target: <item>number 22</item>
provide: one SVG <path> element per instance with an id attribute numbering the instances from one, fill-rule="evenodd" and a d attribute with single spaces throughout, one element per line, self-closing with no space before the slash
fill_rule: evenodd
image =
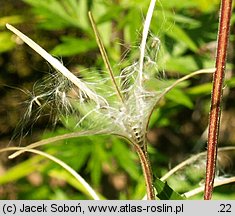
<path id="1" fill-rule="evenodd" d="M 219 212 L 231 212 L 231 204 L 220 204 L 221 209 L 222 208 Z"/>

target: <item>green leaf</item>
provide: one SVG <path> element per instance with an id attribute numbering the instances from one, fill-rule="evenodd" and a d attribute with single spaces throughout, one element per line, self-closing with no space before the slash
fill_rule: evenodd
<path id="1" fill-rule="evenodd" d="M 123 9 L 121 6 L 115 5 L 116 6 L 109 9 L 100 17 L 99 16 L 99 20 L 95 23 L 98 24 L 100 24 L 106 22 L 111 22 L 109 21 L 116 19 L 114 20 L 119 20 L 117 19 L 121 17 L 118 16 L 122 13 Z"/>
<path id="2" fill-rule="evenodd" d="M 235 77 L 233 77 L 230 79 L 225 81 L 226 85 L 230 87 L 230 88 L 234 88 L 235 86 Z"/>
<path id="3" fill-rule="evenodd" d="M 194 42 L 181 27 L 176 24 L 172 25 L 168 23 L 168 24 L 165 25 L 170 26 L 171 26 L 170 29 L 171 30 L 165 31 L 166 35 L 167 35 L 172 38 L 176 40 L 177 41 L 185 43 L 188 47 L 190 49 L 195 52 L 198 50 L 198 49 L 195 43 Z"/>
<path id="4" fill-rule="evenodd" d="M 172 9 L 172 8 L 181 9 L 185 9 L 189 8 L 194 7 L 197 5 L 196 2 L 192 1 L 179 0 L 175 1 L 163 0 L 161 0 L 161 5 L 164 5 L 164 7 Z"/>
<path id="5" fill-rule="evenodd" d="M 112 151 L 115 158 L 118 162 L 119 165 L 134 179 L 138 179 L 139 177 L 138 168 L 136 165 L 135 160 L 133 160 L 133 154 L 128 147 L 128 145 L 120 140 L 113 138 L 113 140 Z"/>
<path id="6" fill-rule="evenodd" d="M 188 93 L 191 95 L 205 95 L 205 94 L 207 95 L 211 93 L 212 85 L 212 83 L 206 83 L 196 86 L 193 87 L 187 90 L 187 94 Z"/>
<path id="7" fill-rule="evenodd" d="M 184 0 L 171 1 L 167 0 L 161 0 L 161 5 L 164 5 L 164 8 L 170 8 L 170 9 L 174 8 L 174 10 L 184 10 L 192 8 L 193 9 L 197 11 L 197 14 L 201 12 L 200 11 L 205 13 L 206 12 L 211 11 L 215 8 L 218 9 L 219 0 L 210 0 L 210 2 L 208 5 L 208 0 L 192 0 L 188 1 Z"/>
<path id="8" fill-rule="evenodd" d="M 220 1 L 218 0 L 210 0 L 210 4 L 209 5 L 207 0 L 193 0 L 190 2 L 194 2 L 195 6 L 200 10 L 205 13 L 205 12 L 209 12 L 214 10 L 215 9 L 219 10 L 218 9 Z"/>
<path id="9" fill-rule="evenodd" d="M 89 161 L 88 166 L 88 168 L 90 172 L 92 183 L 96 186 L 98 186 L 100 183 L 102 175 L 102 167 L 107 160 L 107 153 L 105 150 L 104 144 L 99 142 L 96 142 L 94 141 L 92 150 Z"/>
<path id="10" fill-rule="evenodd" d="M 191 97 L 189 97 L 180 89 L 175 88 L 173 89 L 167 94 L 166 93 L 166 98 L 177 103 L 185 106 L 191 109 L 193 108 L 193 104 L 190 98 Z"/>
<path id="11" fill-rule="evenodd" d="M 168 126 L 170 124 L 170 120 L 162 115 L 161 110 L 162 109 L 155 109 L 152 114 L 149 122 L 149 128 L 152 128 L 157 126 L 159 128 Z"/>
<path id="12" fill-rule="evenodd" d="M 0 184 L 3 184 L 18 180 L 28 175 L 36 170 L 38 170 L 45 165 L 39 163 L 40 160 L 41 162 L 41 157 L 37 156 L 35 156 L 33 157 L 23 162 L 22 162 L 6 171 L 3 175 L 0 176 Z"/>
<path id="13" fill-rule="evenodd" d="M 62 36 L 62 43 L 55 47 L 51 52 L 51 54 L 56 55 L 65 56 L 69 56 L 77 54 L 84 53 L 93 49 L 97 46 L 94 40 L 90 40 L 80 39 L 77 38 L 64 36 L 63 38 Z"/>
<path id="14" fill-rule="evenodd" d="M 176 72 L 184 74 L 188 74 L 189 72 L 198 70 L 198 68 L 197 64 L 194 59 L 193 56 L 183 56 L 179 57 L 172 57 L 168 59 L 166 63 L 166 68 L 164 68 L 168 71 Z"/>
<path id="15" fill-rule="evenodd" d="M 0 18 L 0 28 L 6 29 L 5 28 L 7 27 L 5 27 L 6 23 L 9 23 L 13 25 L 14 24 L 18 24 L 23 22 L 24 21 L 24 17 L 19 15 L 12 15 L 10 16 L 5 16 Z"/>
<path id="16" fill-rule="evenodd" d="M 63 170 L 54 169 L 49 172 L 49 175 L 55 178 L 66 181 L 69 184 L 86 195 L 90 198 L 92 198 L 89 193 L 88 193 L 86 188 L 85 188 L 83 184 L 82 184 L 78 181 L 69 173 L 64 170 Z M 100 197 L 102 196 L 100 195 L 99 195 Z"/>
<path id="17" fill-rule="evenodd" d="M 127 35 L 127 41 L 130 43 L 134 43 L 132 42 L 136 41 L 137 35 L 136 31 L 140 28 L 141 19 L 142 17 L 140 15 L 139 10 L 138 10 L 135 8 L 131 9 L 125 18 L 126 23 Z M 134 20 L 133 18 L 134 16 Z"/>
<path id="18" fill-rule="evenodd" d="M 163 182 L 158 178 L 156 178 L 154 182 L 154 187 L 156 188 L 157 192 L 157 197 L 161 200 L 184 200 L 184 197 L 182 196 L 171 188 L 167 183 Z"/>
<path id="19" fill-rule="evenodd" d="M 14 41 L 11 39 L 12 35 L 11 33 L 5 32 L 0 32 L 0 53 L 5 52 L 12 49 L 15 45 Z"/>
<path id="20" fill-rule="evenodd" d="M 87 29 L 88 27 L 88 22 L 87 18 L 86 21 L 81 21 L 80 18 L 82 19 L 87 16 L 86 15 L 87 11 L 85 2 L 84 1 L 68 0 L 63 0 L 59 1 L 55 0 L 40 1 L 30 0 L 24 0 L 25 2 L 29 4 L 33 7 L 33 11 L 41 17 L 45 17 L 47 19 L 45 19 L 40 23 L 41 27 L 45 28 L 46 29 L 61 29 L 65 27 L 72 26 L 74 26 L 83 29 Z"/>
<path id="21" fill-rule="evenodd" d="M 188 26 L 192 28 L 199 27 L 201 26 L 201 22 L 197 20 L 181 14 L 176 14 L 169 10 L 170 11 L 164 11 L 164 15 L 165 14 L 167 18 L 169 18 L 175 22 L 190 25 Z M 161 11 L 157 12 L 160 13 L 160 12 Z"/>

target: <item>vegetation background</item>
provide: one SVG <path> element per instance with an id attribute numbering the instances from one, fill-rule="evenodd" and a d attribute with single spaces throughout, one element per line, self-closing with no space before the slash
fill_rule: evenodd
<path id="1" fill-rule="evenodd" d="M 1 148 L 8 146 L 24 146 L 34 141 L 71 131 L 72 127 L 65 128 L 62 123 L 54 124 L 54 119 L 51 114 L 56 110 L 46 109 L 41 111 L 39 120 L 32 119 L 29 123 L 21 120 L 26 108 L 30 93 L 34 91 L 35 83 L 40 81 L 53 71 L 47 63 L 31 49 L 24 45 L 10 32 L 6 30 L 5 24 L 9 23 L 15 26 L 52 54 L 63 60 L 64 65 L 80 76 L 90 76 L 81 72 L 86 68 L 103 70 L 104 67 L 87 14 L 90 9 L 93 13 L 112 64 L 116 71 L 132 62 L 136 59 L 137 52 L 128 52 L 133 48 L 138 47 L 144 18 L 149 2 L 137 0 L 50 0 L 43 1 L 32 0 L 0 0 L 0 144 Z M 162 0 L 157 3 L 151 27 L 151 34 L 159 38 L 161 42 L 157 60 L 159 71 L 159 79 L 167 83 L 172 78 L 176 79 L 191 72 L 204 68 L 214 67 L 214 62 L 219 14 L 219 0 L 211 0 L 209 5 L 207 0 L 178 0 L 172 1 Z M 206 149 L 207 128 L 211 88 L 211 75 L 202 75 L 185 82 L 172 90 L 161 102 L 154 112 L 150 124 L 150 129 L 148 134 L 150 158 L 155 176 L 161 177 L 170 169 L 185 159 Z M 58 157 L 71 166 L 89 182 L 92 187 L 98 191 L 107 199 L 141 199 L 145 193 L 145 186 L 137 156 L 128 144 L 124 141 L 111 136 L 95 136 L 68 140 L 43 147 L 43 150 Z M 6 154 L 1 154 L 0 161 L 0 199 L 87 199 L 79 184 L 59 166 L 41 157 L 29 154 L 25 154 L 13 160 L 9 160 Z M 234 146 L 235 142 L 234 130 L 235 126 L 235 79 L 233 75 L 235 58 L 234 54 L 235 46 L 235 14 L 233 13 L 231 23 L 231 32 L 224 95 L 222 119 L 219 146 Z M 201 157 L 196 162 L 184 168 L 168 179 L 169 185 L 181 194 L 201 185 L 204 181 L 205 167 L 205 157 Z M 219 155 L 217 178 L 224 178 L 235 174 L 234 161 L 235 155 L 232 151 L 228 153 Z M 215 189 L 214 199 L 235 199 L 235 184 L 229 184 Z M 191 199 L 202 199 L 201 193 Z"/>

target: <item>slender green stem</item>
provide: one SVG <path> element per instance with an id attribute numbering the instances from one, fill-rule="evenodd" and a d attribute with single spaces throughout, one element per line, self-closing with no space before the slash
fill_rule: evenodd
<path id="1" fill-rule="evenodd" d="M 61 160 L 47 153 L 34 149 L 27 149 L 23 147 L 8 147 L 10 148 L 5 148 L 0 150 L 0 154 L 1 152 L 12 151 L 17 151 L 30 152 L 43 156 L 58 164 L 71 174 L 78 182 L 82 184 L 84 188 L 84 192 L 88 195 L 95 200 L 100 200 L 99 196 L 96 193 L 86 181 L 72 168 Z M 13 157 L 8 157 L 11 158 Z"/>
<path id="2" fill-rule="evenodd" d="M 175 173 L 180 170 L 186 166 L 191 164 L 197 160 L 201 157 L 205 156 L 208 153 L 205 151 L 203 152 L 202 152 L 193 156 L 182 162 L 176 166 L 168 172 L 163 176 L 162 176 L 160 180 L 162 181 L 166 181 L 166 179 L 167 179 Z M 218 149 L 218 152 L 235 151 L 235 147 L 231 146 L 232 147 L 223 147 Z"/>
<path id="3" fill-rule="evenodd" d="M 92 131 L 88 131 L 74 132 L 65 134 L 56 136 L 55 137 L 51 137 L 46 139 L 43 139 L 34 143 L 32 143 L 29 145 L 15 152 L 8 157 L 11 159 L 12 159 L 18 156 L 23 153 L 29 149 L 31 149 L 48 144 L 54 143 L 60 141 L 73 138 L 77 138 L 82 136 L 97 135 L 102 135 L 107 134 L 107 131 L 96 131 L 90 130 Z"/>
<path id="4" fill-rule="evenodd" d="M 213 73 L 215 72 L 215 68 L 210 68 L 208 69 L 203 69 L 193 72 L 178 79 L 171 85 L 163 90 L 163 92 L 158 96 L 154 106 L 153 107 L 148 117 L 148 122 L 147 122 L 145 130 L 147 131 L 149 124 L 150 118 L 156 106 L 163 97 L 176 86 L 180 83 L 186 80 L 188 80 L 188 79 L 197 75 L 204 74 Z"/>
<path id="5" fill-rule="evenodd" d="M 216 181 L 215 179 L 214 186 L 215 187 L 221 186 L 223 185 L 233 183 L 235 182 L 235 177 L 231 177 L 229 178 L 225 178 L 221 180 Z M 204 191 L 204 186 L 200 187 L 199 187 L 185 193 L 182 195 L 185 196 L 187 198 L 189 198 L 198 194 Z"/>
<path id="6" fill-rule="evenodd" d="M 219 131 L 220 119 L 221 105 L 223 89 L 223 82 L 226 64 L 226 58 L 227 48 L 229 33 L 229 27 L 231 15 L 232 0 L 221 0 L 220 20 L 219 25 L 218 40 L 216 62 L 216 70 L 213 77 L 213 87 L 211 101 L 211 105 L 209 123 L 208 141 L 207 148 L 207 157 L 206 174 L 206 178 L 204 196 L 204 200 L 210 200 L 212 196 L 215 173 L 217 154 L 217 147 Z"/>

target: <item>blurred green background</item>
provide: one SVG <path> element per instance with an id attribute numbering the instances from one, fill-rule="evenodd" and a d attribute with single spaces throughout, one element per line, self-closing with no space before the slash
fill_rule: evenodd
<path id="1" fill-rule="evenodd" d="M 22 130 L 22 116 L 27 106 L 26 102 L 36 83 L 43 79 L 46 75 L 53 72 L 50 66 L 37 54 L 4 28 L 6 23 L 12 24 L 52 54 L 62 60 L 64 65 L 73 72 L 78 73 L 85 68 L 105 70 L 88 17 L 88 11 L 92 11 L 115 73 L 119 73 L 119 68 L 133 63 L 138 58 L 138 52 L 128 51 L 139 46 L 144 17 L 147 11 L 149 1 L 135 0 L 28 0 L 0 0 L 0 148 L 11 146 L 24 146 L 32 142 L 43 138 L 71 132 L 59 122 L 56 126 L 48 110 L 43 110 L 39 119 L 25 122 Z M 151 34 L 161 39 L 161 48 L 158 54 L 158 68 L 161 80 L 175 79 L 196 70 L 214 67 L 219 14 L 219 1 L 193 0 L 162 0 L 157 3 L 151 26 Z M 148 135 L 150 159 L 152 163 L 153 172 L 156 177 L 161 177 L 170 169 L 189 157 L 206 150 L 207 127 L 211 88 L 211 75 L 201 75 L 185 82 L 171 91 L 153 112 Z M 43 150 L 61 159 L 68 164 L 84 177 L 94 189 L 108 199 L 141 199 L 145 193 L 145 186 L 137 156 L 128 143 L 113 136 L 92 136 L 68 140 L 46 146 Z M 85 199 L 89 198 L 81 192 L 79 184 L 59 166 L 41 157 L 30 154 L 25 154 L 13 160 L 9 160 L 6 153 L 2 153 L 0 159 L 0 199 Z M 234 132 L 235 128 L 235 79 L 233 75 L 235 58 L 234 54 L 235 46 L 235 14 L 233 13 L 231 23 L 231 32 L 224 92 L 222 119 L 219 146 L 234 146 L 235 142 Z M 205 171 L 205 157 L 200 157 L 196 162 L 184 168 L 168 179 L 169 185 L 175 190 L 181 193 L 187 192 L 203 184 Z M 219 155 L 217 178 L 235 176 L 234 162 L 235 155 L 233 151 Z M 235 199 L 235 183 L 215 188 L 214 199 Z M 191 198 L 202 199 L 202 194 Z"/>

